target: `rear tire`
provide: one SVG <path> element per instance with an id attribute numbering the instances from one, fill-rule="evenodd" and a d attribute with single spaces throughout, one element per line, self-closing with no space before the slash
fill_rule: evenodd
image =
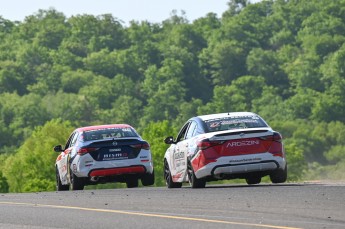
<path id="1" fill-rule="evenodd" d="M 134 188 L 138 187 L 138 179 L 136 178 L 129 178 L 126 182 L 127 189 L 128 188 Z"/>
<path id="2" fill-rule="evenodd" d="M 169 188 L 180 188 L 182 187 L 182 183 L 174 182 L 173 182 L 171 174 L 168 163 L 167 162 L 166 160 L 164 163 L 164 178 L 166 182 L 166 186 Z"/>
<path id="3" fill-rule="evenodd" d="M 282 183 L 286 182 L 287 178 L 287 166 L 286 164 L 285 169 L 281 170 L 281 169 L 275 171 L 271 174 L 270 175 L 270 179 L 272 183 Z"/>
<path id="4" fill-rule="evenodd" d="M 154 176 L 154 172 L 153 170 L 152 174 L 148 173 L 144 174 L 145 175 L 141 178 L 141 182 L 143 186 L 147 186 L 154 185 L 155 175 Z"/>
<path id="5" fill-rule="evenodd" d="M 70 177 L 71 181 L 70 186 L 70 190 L 83 190 L 85 185 L 84 183 L 84 179 L 82 178 L 77 177 L 72 171 Z"/>
<path id="6" fill-rule="evenodd" d="M 61 182 L 61 181 L 58 169 L 56 167 L 56 190 L 59 191 L 65 191 L 69 190 L 69 185 L 63 185 Z"/>
<path id="7" fill-rule="evenodd" d="M 261 177 L 259 176 L 250 176 L 252 177 L 248 177 L 246 178 L 246 182 L 248 185 L 252 185 L 259 184 L 261 181 Z"/>
<path id="8" fill-rule="evenodd" d="M 188 175 L 190 186 L 193 188 L 205 188 L 206 184 L 206 181 L 204 179 L 200 179 L 196 178 L 194 171 L 189 161 L 188 166 Z"/>

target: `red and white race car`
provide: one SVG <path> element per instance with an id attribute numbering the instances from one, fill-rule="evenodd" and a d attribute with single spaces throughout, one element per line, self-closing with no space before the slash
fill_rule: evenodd
<path id="1" fill-rule="evenodd" d="M 207 181 L 211 181 L 236 178 L 245 179 L 247 183 L 251 185 L 260 183 L 263 176 L 269 175 L 272 183 L 284 183 L 287 179 L 287 164 L 281 134 L 273 130 L 259 115 L 249 112 L 233 112 L 198 116 L 190 119 L 183 125 L 175 140 L 172 136 L 165 138 L 165 143 L 170 145 L 165 154 L 164 159 L 164 177 L 168 188 L 177 188 L 181 187 L 183 182 L 189 182 L 192 188 L 201 188 L 205 187 Z"/>
<path id="2" fill-rule="evenodd" d="M 58 191 L 69 190 L 82 190 L 85 185 L 112 182 L 125 182 L 128 188 L 138 187 L 138 180 L 141 179 L 142 184 L 145 186 L 154 184 L 154 174 L 153 163 L 149 143 L 141 138 L 132 126 L 125 124 L 113 124 L 109 125 L 105 125 L 82 127 L 73 131 L 64 147 L 60 145 L 54 147 L 54 151 L 61 153 L 56 160 L 56 185 Z"/>

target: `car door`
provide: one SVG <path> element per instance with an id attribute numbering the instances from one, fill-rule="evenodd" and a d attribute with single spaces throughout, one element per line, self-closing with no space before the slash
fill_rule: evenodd
<path id="1" fill-rule="evenodd" d="M 60 158 L 57 164 L 60 176 L 61 182 L 62 184 L 66 184 L 68 183 L 69 175 L 69 162 L 71 151 L 72 153 L 73 146 L 75 143 L 78 136 L 78 134 L 77 132 L 73 132 L 67 141 L 67 142 L 65 146 L 64 151 L 60 154 Z"/>
<path id="2" fill-rule="evenodd" d="M 198 127 L 197 122 L 193 121 L 192 121 L 189 127 L 185 137 L 187 141 L 187 144 L 184 146 L 187 148 L 183 149 L 186 151 L 186 157 L 185 159 L 187 164 L 187 162 L 188 158 L 194 155 L 196 150 L 196 140 L 195 136 L 197 135 L 197 131 Z"/>
<path id="3" fill-rule="evenodd" d="M 193 142 L 193 138 L 195 135 L 197 127 L 197 123 L 194 121 L 189 121 L 181 130 L 176 141 L 175 152 L 174 150 L 173 155 L 174 165 L 176 169 L 176 178 L 175 182 L 183 182 L 188 180 L 187 177 L 188 173 L 187 175 L 188 156 L 193 153 L 194 153 L 195 149 Z"/>
<path id="4" fill-rule="evenodd" d="M 184 175 L 186 166 L 186 152 L 187 142 L 185 138 L 190 122 L 187 122 L 181 129 L 176 139 L 175 144 L 172 144 L 170 149 L 171 155 L 171 160 L 170 167 L 172 178 L 174 182 L 183 182 Z"/>

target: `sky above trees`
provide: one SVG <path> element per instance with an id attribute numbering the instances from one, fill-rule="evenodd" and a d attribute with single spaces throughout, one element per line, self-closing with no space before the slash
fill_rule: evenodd
<path id="1" fill-rule="evenodd" d="M 21 21 L 27 16 L 37 12 L 40 8 L 46 10 L 52 7 L 63 13 L 68 17 L 79 14 L 91 14 L 95 16 L 108 13 L 112 14 L 119 19 L 127 23 L 132 20 L 140 21 L 145 20 L 156 23 L 161 22 L 170 17 L 170 13 L 174 10 L 178 12 L 185 11 L 188 19 L 192 21 L 207 14 L 207 13 L 212 12 L 216 13 L 220 17 L 223 12 L 227 10 L 227 4 L 228 0 L 187 0 L 176 0 L 172 1 L 152 0 L 115 0 L 117 1 L 101 0 L 96 1 L 90 0 L 41 0 L 29 1 L 14 0 L 10 1 L 5 1 L 1 3 L 0 15 L 7 19 Z"/>

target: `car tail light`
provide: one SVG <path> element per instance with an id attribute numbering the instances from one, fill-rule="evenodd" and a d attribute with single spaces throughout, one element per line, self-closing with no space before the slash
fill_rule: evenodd
<path id="1" fill-rule="evenodd" d="M 98 150 L 98 148 L 88 147 L 84 148 L 80 148 L 77 153 L 79 154 L 77 155 L 83 155 L 94 151 Z"/>
<path id="2" fill-rule="evenodd" d="M 142 149 L 149 150 L 150 148 L 150 147 L 149 143 L 145 142 L 146 143 L 138 144 L 130 145 L 130 147 L 138 149 Z"/>
<path id="3" fill-rule="evenodd" d="M 282 141 L 282 137 L 280 133 L 276 132 L 274 132 L 273 135 L 261 137 L 259 138 L 263 140 L 273 141 L 280 142 Z"/>
<path id="4" fill-rule="evenodd" d="M 143 145 L 142 143 L 142 149 L 149 150 L 150 149 L 150 145 L 148 143 L 144 143 Z"/>
<path id="5" fill-rule="evenodd" d="M 274 132 L 273 135 L 262 137 L 259 138 L 265 141 L 271 141 L 271 143 L 269 146 L 268 152 L 269 152 L 275 156 L 281 157 L 285 157 L 285 155 L 282 144 L 282 137 L 280 133 L 276 132 Z"/>
<path id="6" fill-rule="evenodd" d="M 282 138 L 281 134 L 277 132 L 274 132 L 273 136 L 273 140 L 279 142 L 281 142 Z"/>
<path id="7" fill-rule="evenodd" d="M 197 146 L 199 150 L 203 150 L 214 146 L 220 145 L 224 143 L 224 141 L 211 141 L 208 139 L 204 139 L 200 141 L 197 144 Z"/>

